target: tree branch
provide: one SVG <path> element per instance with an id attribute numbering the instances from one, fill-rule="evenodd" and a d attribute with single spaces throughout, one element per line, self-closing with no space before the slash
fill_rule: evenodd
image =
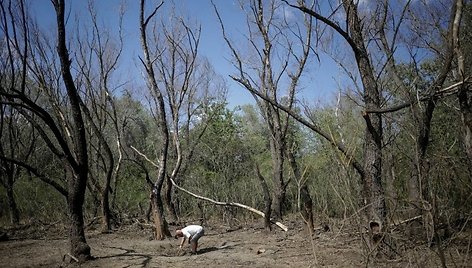
<path id="1" fill-rule="evenodd" d="M 225 206 L 230 206 L 242 208 L 250 211 L 262 217 L 265 217 L 265 214 L 262 212 L 246 205 L 234 202 L 222 202 L 218 201 L 202 196 L 198 195 L 187 190 L 181 187 L 174 182 L 174 180 L 170 179 L 171 183 L 178 189 L 194 197 L 202 200 L 207 201 L 216 205 Z M 283 224 L 279 222 L 270 220 L 272 221 L 271 222 L 278 226 L 280 228 L 285 231 L 288 231 L 288 228 Z"/>
<path id="2" fill-rule="evenodd" d="M 131 149 L 132 149 L 146 160 L 152 165 L 157 168 L 159 168 L 159 165 L 154 162 L 148 158 L 145 154 L 141 152 L 137 149 L 131 145 Z"/>
<path id="3" fill-rule="evenodd" d="M 240 79 L 233 76 L 230 76 L 232 79 L 246 87 L 252 94 L 256 95 L 260 98 L 288 114 L 290 116 L 297 121 L 320 135 L 324 138 L 344 154 L 348 159 L 352 159 L 351 164 L 361 177 L 364 177 L 364 170 L 362 166 L 356 159 L 353 155 L 351 155 L 342 143 L 335 140 L 327 133 L 317 126 L 309 122 L 305 119 L 288 108 L 280 104 L 274 100 L 270 98 L 264 94 L 259 92 L 246 84 L 245 83 L 246 81 Z"/>
<path id="4" fill-rule="evenodd" d="M 55 181 L 48 178 L 44 175 L 40 173 L 37 169 L 31 166 L 26 163 L 19 161 L 15 159 L 9 158 L 2 155 L 0 155 L 0 159 L 5 161 L 10 162 L 18 166 L 20 166 L 24 168 L 29 172 L 30 172 L 40 179 L 42 181 L 50 185 L 56 189 L 60 194 L 67 198 L 68 194 L 68 191 L 62 186 Z"/>
<path id="5" fill-rule="evenodd" d="M 439 98 L 448 96 L 453 94 L 457 92 L 462 85 L 466 84 L 470 84 L 471 82 L 470 80 L 471 76 L 467 76 L 464 80 L 451 85 L 445 88 L 439 90 L 430 95 L 418 98 L 418 99 L 400 104 L 390 107 L 383 109 L 369 109 L 365 111 L 366 114 L 373 113 L 378 113 L 382 114 L 385 113 L 389 113 L 398 111 L 415 104 L 419 102 L 427 101 L 431 99 L 432 98 Z"/>
<path id="6" fill-rule="evenodd" d="M 218 201 L 202 196 L 193 193 L 183 188 L 176 184 L 172 177 L 168 177 L 174 187 L 196 198 L 210 202 L 217 205 L 224 206 L 231 206 L 243 208 L 263 217 L 266 215 L 262 212 L 246 205 L 234 202 L 222 202 Z M 132 145 L 131 148 L 153 165 L 156 166 L 156 164 L 149 159 L 146 155 L 140 152 L 135 148 Z M 272 222 L 275 224 L 285 231 L 288 231 L 288 228 L 286 226 L 279 222 Z"/>
<path id="7" fill-rule="evenodd" d="M 304 6 L 299 6 L 291 4 L 286 0 L 281 0 L 291 7 L 299 10 L 323 22 L 330 27 L 340 34 L 348 43 L 351 47 L 353 49 L 354 53 L 358 53 L 359 49 L 355 42 L 352 39 L 347 32 L 342 29 L 341 27 L 331 20 L 325 17 L 311 9 L 308 8 Z"/>

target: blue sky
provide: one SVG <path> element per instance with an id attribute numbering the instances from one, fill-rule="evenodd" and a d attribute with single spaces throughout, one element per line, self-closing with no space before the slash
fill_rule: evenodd
<path id="1" fill-rule="evenodd" d="M 175 0 L 177 9 L 191 19 L 201 23 L 202 29 L 200 48 L 200 53 L 208 58 L 218 73 L 226 78 L 229 88 L 228 101 L 231 108 L 236 106 L 254 102 L 252 96 L 243 88 L 229 78 L 228 76 L 237 72 L 230 62 L 230 53 L 223 40 L 221 30 L 210 0 Z M 311 61 L 307 68 L 304 81 L 301 85 L 303 93 L 300 97 L 312 104 L 322 104 L 333 98 L 338 89 L 338 84 L 342 77 L 338 68 L 328 56 L 321 55 L 321 62 Z M 121 67 L 121 72 L 124 72 L 123 76 L 132 79 L 137 78 L 136 83 L 144 83 L 140 75 L 140 68 L 137 57 L 142 54 L 139 41 L 139 29 L 138 25 L 139 7 L 139 0 L 125 0 L 126 11 L 124 21 L 125 44 Z M 240 9 L 237 0 L 215 0 L 227 29 L 234 41 L 239 39 L 246 29 L 244 15 Z M 99 22 L 111 28 L 118 24 L 118 13 L 122 0 L 96 0 L 95 4 Z M 38 20 L 43 27 L 55 30 L 54 10 L 49 0 L 32 0 L 31 5 L 31 13 L 37 16 Z M 65 1 L 72 4 L 72 11 L 69 26 L 73 24 L 75 14 L 80 17 L 87 15 L 87 0 Z M 300 12 L 287 8 L 286 12 L 296 16 Z M 170 6 L 172 1 L 166 1 L 164 5 Z"/>

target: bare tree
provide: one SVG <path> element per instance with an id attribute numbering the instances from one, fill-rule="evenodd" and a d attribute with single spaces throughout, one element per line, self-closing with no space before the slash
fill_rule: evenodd
<path id="1" fill-rule="evenodd" d="M 57 20 L 57 32 L 58 36 L 57 45 L 57 52 L 60 60 L 62 77 L 69 100 L 72 112 L 73 126 L 71 133 L 73 140 L 72 149 L 74 153 L 70 155 L 70 164 L 72 167 L 72 175 L 69 179 L 68 184 L 69 193 L 68 198 L 69 211 L 71 223 L 69 238 L 71 242 L 71 254 L 81 260 L 85 260 L 90 258 L 90 248 L 86 242 L 84 231 L 83 206 L 88 175 L 88 156 L 86 136 L 84 120 L 81 109 L 81 98 L 74 82 L 71 72 L 71 61 L 69 58 L 69 54 L 66 43 L 65 16 L 65 5 L 64 0 L 52 0 L 56 12 Z"/>
<path id="2" fill-rule="evenodd" d="M 119 15 L 120 21 L 118 27 L 118 37 L 114 40 L 109 32 L 104 30 L 98 25 L 97 16 L 93 6 L 89 3 L 89 12 L 92 24 L 91 32 L 84 28 L 85 37 L 78 35 L 78 63 L 80 74 L 78 81 L 85 90 L 84 101 L 80 103 L 89 128 L 90 152 L 92 157 L 97 157 L 91 162 L 95 163 L 90 170 L 90 179 L 95 189 L 91 190 L 99 193 L 101 206 L 103 231 L 108 232 L 112 230 L 110 203 L 109 197 L 112 190 L 111 183 L 116 180 L 122 159 L 121 154 L 120 130 L 116 111 L 113 101 L 113 89 L 112 82 L 113 72 L 116 68 L 123 48 L 122 30 L 123 8 Z M 113 127 L 108 124 L 109 120 L 113 121 Z M 113 129 L 116 133 L 110 135 Z M 94 70 L 98 62 L 98 69 Z M 94 38 L 86 38 L 90 35 Z"/>
<path id="3" fill-rule="evenodd" d="M 415 127 L 415 146 L 409 183 L 409 197 L 415 215 L 422 214 L 430 242 L 432 238 L 434 224 L 431 217 L 432 201 L 433 197 L 429 193 L 430 187 L 426 154 L 430 141 L 430 132 L 433 113 L 441 96 L 439 93 L 445 84 L 449 73 L 451 72 L 454 55 L 454 39 L 459 29 L 459 23 L 455 20 L 460 19 L 460 9 L 457 0 L 452 7 L 448 20 L 444 23 L 440 14 L 443 9 L 427 8 L 420 3 L 415 3 L 420 7 L 413 8 L 408 1 L 403 8 L 397 23 L 394 27 L 395 31 L 393 37 L 387 37 L 387 24 L 393 23 L 391 8 L 386 2 L 383 7 L 383 14 L 380 18 L 379 28 L 380 46 L 385 54 L 387 71 L 387 75 L 394 81 L 395 85 L 411 104 L 409 107 Z M 423 35 L 425 30 L 433 32 L 437 29 L 442 29 L 441 25 L 447 25 L 447 28 L 443 29 L 440 36 L 444 40 L 430 40 L 423 36 L 423 42 L 417 43 L 404 37 L 414 66 L 412 71 L 414 75 L 412 83 L 405 83 L 406 79 L 399 72 L 400 67 L 394 56 L 394 52 L 399 44 L 399 40 L 395 39 L 396 35 L 400 34 L 401 28 L 406 26 L 405 20 L 412 21 L 408 30 L 412 32 L 413 39 Z M 424 47 L 434 53 L 438 63 L 438 69 L 436 77 L 430 81 L 423 79 L 420 73 L 421 68 L 413 52 L 418 47 Z M 413 21 L 420 17 L 428 21 L 434 28 L 428 28 Z M 418 94 L 428 95 L 423 102 L 417 102 Z M 437 47 L 433 43 L 443 44 L 443 48 Z M 433 33 L 432 38 L 437 38 Z"/>
<path id="4" fill-rule="evenodd" d="M 155 37 L 157 48 L 156 47 L 157 59 L 156 63 L 158 79 L 161 81 L 162 89 L 166 97 L 170 113 L 170 118 L 168 124 L 171 131 L 173 155 L 173 167 L 167 180 L 167 184 L 165 198 L 166 207 L 173 221 L 177 221 L 177 215 L 174 203 L 172 200 L 172 192 L 173 194 L 171 179 L 179 183 L 178 176 L 182 168 L 185 168 L 192 153 L 193 148 L 190 143 L 190 129 L 191 119 L 194 115 L 195 106 L 198 106 L 197 92 L 200 86 L 196 76 L 203 74 L 198 74 L 197 69 L 199 63 L 197 58 L 201 31 L 200 27 L 193 28 L 182 18 L 178 18 L 172 14 L 170 18 L 171 21 L 161 25 L 162 34 Z M 182 136 L 187 137 L 187 151 L 182 146 Z M 212 70 L 205 70 L 210 73 Z M 181 130 L 185 132 L 181 134 Z"/>
<path id="5" fill-rule="evenodd" d="M 260 93 L 275 102 L 282 101 L 281 96 L 286 95 L 282 98 L 288 108 L 292 108 L 295 102 L 299 81 L 307 61 L 311 44 L 311 18 L 305 16 L 302 23 L 288 21 L 284 15 L 282 3 L 277 1 L 264 2 L 260 0 L 252 0 L 246 5 L 241 1 L 241 6 L 247 13 L 248 43 L 252 51 L 253 60 L 246 59 L 226 33 L 223 21 L 215 4 L 213 4 L 223 32 L 223 37 L 231 51 L 237 74 L 230 77 L 239 83 L 253 94 Z M 272 174 L 274 185 L 272 204 L 272 209 L 275 217 L 280 218 L 282 215 L 286 192 L 290 179 L 285 178 L 284 166 L 287 143 L 287 137 L 290 117 L 286 116 L 279 108 L 264 100 L 261 100 L 254 95 L 258 106 L 263 116 L 269 131 L 270 150 L 272 159 Z"/>
<path id="6" fill-rule="evenodd" d="M 10 222 L 14 225 L 19 225 L 20 215 L 14 193 L 14 184 L 19 179 L 21 172 L 21 167 L 6 159 L 17 159 L 23 162 L 27 162 L 35 147 L 36 141 L 36 135 L 35 131 L 29 131 L 31 125 L 22 117 L 20 113 L 6 104 L 0 104 L 0 111 L 0 184 L 5 188 L 8 202 L 8 208 L 10 212 Z M 6 71 L 1 73 L 0 82 L 3 88 L 9 86 L 13 88 L 19 85 L 22 81 L 17 81 L 13 64 L 12 52 L 7 40 L 2 40 L 1 52 L 2 56 L 1 66 L 3 70 L 12 70 L 8 75 Z M 8 26 L 7 16 L 13 17 L 13 10 L 10 5 L 7 12 L 7 8 L 2 1 L 1 5 L 2 18 L 1 28 L 3 33 L 8 33 Z"/>
<path id="7" fill-rule="evenodd" d="M 28 164 L 28 160 L 36 147 L 37 139 L 36 133 L 28 122 L 22 118 L 21 114 L 17 111 L 6 105 L 0 105 L 0 161 L 1 165 L 0 172 L 0 184 L 5 188 L 8 201 L 8 208 L 10 212 L 10 223 L 17 226 L 20 222 L 20 213 L 17 204 L 14 192 L 14 183 L 20 178 L 21 172 L 21 166 L 18 165 L 11 161 L 7 161 L 7 159 L 15 159 Z"/>
<path id="8" fill-rule="evenodd" d="M 57 31 L 57 52 L 60 62 L 63 87 L 66 93 L 63 103 L 69 105 L 71 112 L 70 128 L 63 124 L 69 122 L 64 120 L 56 121 L 49 107 L 41 107 L 40 103 L 36 103 L 33 95 L 29 94 L 31 88 L 36 86 L 44 90 L 59 90 L 60 87 L 41 87 L 47 85 L 39 80 L 39 83 L 31 86 L 27 81 L 27 70 L 34 74 L 35 67 L 33 53 L 32 44 L 40 39 L 35 40 L 39 33 L 31 31 L 34 25 L 26 15 L 24 1 L 16 1 L 16 5 L 12 5 L 12 0 L 8 3 L 10 14 L 6 12 L 2 1 L 2 14 L 9 66 L 10 72 L 9 77 L 19 77 L 18 83 L 11 83 L 8 87 L 2 84 L 0 92 L 3 103 L 15 109 L 33 125 L 49 148 L 58 158 L 62 160 L 67 171 L 67 192 L 58 184 L 51 180 L 46 180 L 63 194 L 67 195 L 67 201 L 70 220 L 70 253 L 82 262 L 90 258 L 90 248 L 87 243 L 84 232 L 83 206 L 88 175 L 88 158 L 85 128 L 80 107 L 80 97 L 70 70 L 71 64 L 66 43 L 66 35 L 64 17 L 64 1 L 51 1 L 56 11 Z M 8 159 L 32 171 L 35 169 L 25 163 L 12 159 Z M 48 70 L 54 72 L 55 65 L 51 65 L 49 69 L 44 71 L 43 76 L 37 76 L 34 78 L 45 78 Z M 19 10 L 19 21 L 10 12 L 15 9 Z M 57 86 L 60 84 L 57 75 L 55 81 Z"/>
<path id="9" fill-rule="evenodd" d="M 377 8 L 383 5 L 385 13 L 382 20 L 376 25 L 370 21 L 365 21 L 358 9 L 358 2 L 347 0 L 341 2 L 339 6 L 333 6 L 333 13 L 329 16 L 323 16 L 319 10 L 306 7 L 303 3 L 293 5 L 285 1 L 289 5 L 302 11 L 329 27 L 345 41 L 351 49 L 357 64 L 357 68 L 362 86 L 363 107 L 366 111 L 363 116 L 366 124 L 364 140 L 364 163 L 362 169 L 353 162 L 354 166 L 361 176 L 363 188 L 363 195 L 368 219 L 371 229 L 374 228 L 379 231 L 383 229 L 386 218 L 386 210 L 383 187 L 381 178 L 382 174 L 382 145 L 383 140 L 382 113 L 394 111 L 411 106 L 413 102 L 409 101 L 400 105 L 383 109 L 384 101 L 381 93 L 382 85 L 380 78 L 383 74 L 386 66 L 393 70 L 395 55 L 392 48 L 397 42 L 399 27 L 403 24 L 404 15 L 410 2 L 407 2 L 400 16 L 389 35 L 393 39 L 388 42 L 385 33 L 387 26 L 385 22 L 387 12 L 391 7 L 388 1 L 378 3 Z M 425 101 L 430 99 L 432 105 L 425 111 L 429 111 L 425 116 L 432 112 L 434 103 L 434 96 L 440 92 L 446 76 L 450 69 L 450 48 L 447 50 L 445 63 L 437 79 L 432 83 L 430 88 L 435 90 L 428 97 L 420 100 Z M 377 51 L 368 45 L 372 34 L 372 40 L 379 40 L 380 46 L 384 51 L 386 56 L 382 58 L 384 62 L 372 62 L 378 59 Z M 333 14 L 338 12 L 342 6 L 345 17 L 345 29 L 334 18 Z M 427 134 L 418 139 L 427 140 Z M 421 124 L 422 128 L 428 128 L 427 124 Z M 380 38 L 375 38 L 376 34 Z"/>
<path id="10" fill-rule="evenodd" d="M 224 92 L 224 84 L 217 82 L 217 78 L 211 66 L 205 59 L 198 57 L 198 53 L 201 30 L 199 26 L 193 27 L 190 22 L 174 14 L 175 10 L 171 10 L 171 14 L 165 21 L 150 24 L 154 27 L 153 35 L 148 39 L 146 29 L 162 4 L 160 3 L 149 16 L 144 17 L 144 1 L 141 1 L 141 38 L 144 55 L 142 61 L 146 71 L 152 107 L 156 107 L 154 115 L 160 134 L 160 143 L 156 146 L 159 150 L 158 171 L 158 177 L 152 188 L 161 199 L 160 189 L 165 178 L 166 188 L 164 202 L 172 221 L 176 221 L 178 217 L 175 204 L 173 185 L 180 182 L 180 176 L 187 168 L 194 151 L 205 131 L 208 122 L 212 117 L 211 113 L 202 117 L 201 113 L 212 97 L 217 101 Z M 191 128 L 196 116 L 199 116 L 199 128 Z M 150 49 L 148 44 L 153 44 L 153 50 Z M 162 215 L 162 211 L 154 215 Z M 161 222 L 166 221 L 163 217 Z M 157 232 L 157 223 L 155 219 Z"/>
<path id="11" fill-rule="evenodd" d="M 158 150 L 158 168 L 157 177 L 152 186 L 151 195 L 151 202 L 154 222 L 155 224 L 155 239 L 161 240 L 167 237 L 171 236 L 164 214 L 164 209 L 161 192 L 163 184 L 166 178 L 166 174 L 168 157 L 168 153 L 170 141 L 170 135 L 166 119 L 167 113 L 165 105 L 164 96 L 158 85 L 154 64 L 156 55 L 152 55 L 148 45 L 147 28 L 151 20 L 156 14 L 159 9 L 163 4 L 161 1 L 153 10 L 150 15 L 145 15 L 145 0 L 141 0 L 140 5 L 140 23 L 141 43 L 144 55 L 144 59 L 141 59 L 145 69 L 147 78 L 147 83 L 150 91 L 154 98 L 157 109 L 157 114 L 156 118 L 161 140 Z"/>

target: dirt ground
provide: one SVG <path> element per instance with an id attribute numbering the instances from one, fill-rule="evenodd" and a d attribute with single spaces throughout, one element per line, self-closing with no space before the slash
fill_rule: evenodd
<path id="1" fill-rule="evenodd" d="M 360 233 L 354 228 L 349 228 L 344 223 L 331 223 L 329 231 L 317 230 L 311 240 L 307 233 L 305 227 L 295 220 L 284 222 L 289 228 L 289 232 L 285 232 L 275 227 L 271 234 L 264 230 L 261 223 L 246 224 L 231 228 L 223 225 L 205 224 L 205 236 L 200 239 L 199 251 L 197 255 L 191 255 L 189 245 L 179 251 L 179 240 L 170 239 L 159 241 L 151 240 L 151 230 L 136 223 L 120 228 L 108 235 L 92 230 L 87 230 L 87 241 L 91 247 L 95 259 L 79 265 L 67 255 L 69 246 L 66 237 L 54 227 L 48 226 L 34 229 L 30 228 L 8 232 L 9 239 L 0 243 L 0 267 L 172 267 L 367 267 L 440 267 L 441 265 L 436 249 L 407 239 L 404 235 L 393 231 L 382 247 L 375 253 L 368 254 L 363 245 Z M 462 237 L 457 236 L 449 243 L 445 253 L 447 264 L 452 267 L 472 267 L 471 234 L 461 233 Z M 171 226 L 171 231 L 175 230 L 177 226 Z"/>

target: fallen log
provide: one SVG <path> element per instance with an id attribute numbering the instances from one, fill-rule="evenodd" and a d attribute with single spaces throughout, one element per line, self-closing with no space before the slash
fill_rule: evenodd
<path id="1" fill-rule="evenodd" d="M 207 201 L 216 205 L 225 206 L 230 206 L 242 208 L 250 211 L 262 217 L 265 217 L 265 214 L 263 212 L 253 208 L 246 205 L 235 202 L 223 202 L 214 200 L 207 197 L 201 196 L 191 192 L 177 185 L 173 179 L 170 179 L 171 183 L 178 189 L 198 199 L 202 200 Z M 280 228 L 285 231 L 288 231 L 288 228 L 283 224 L 277 221 L 275 221 L 271 220 L 272 223 L 276 225 Z"/>
<path id="2" fill-rule="evenodd" d="M 171 177 L 170 180 L 174 187 L 198 199 L 199 199 L 210 202 L 216 205 L 225 206 L 231 206 L 236 207 L 243 208 L 265 218 L 265 214 L 263 212 L 243 204 L 238 203 L 234 202 L 222 202 L 218 201 L 202 196 L 198 195 L 187 190 L 183 188 L 176 184 L 174 180 Z M 158 165 L 149 159 L 146 155 L 142 153 L 137 149 L 135 147 L 131 146 L 132 149 L 147 160 L 147 161 L 153 165 L 153 166 L 158 167 Z M 288 228 L 283 224 L 279 222 L 271 220 L 271 224 L 272 223 L 276 225 L 280 228 L 285 231 L 288 231 Z"/>

